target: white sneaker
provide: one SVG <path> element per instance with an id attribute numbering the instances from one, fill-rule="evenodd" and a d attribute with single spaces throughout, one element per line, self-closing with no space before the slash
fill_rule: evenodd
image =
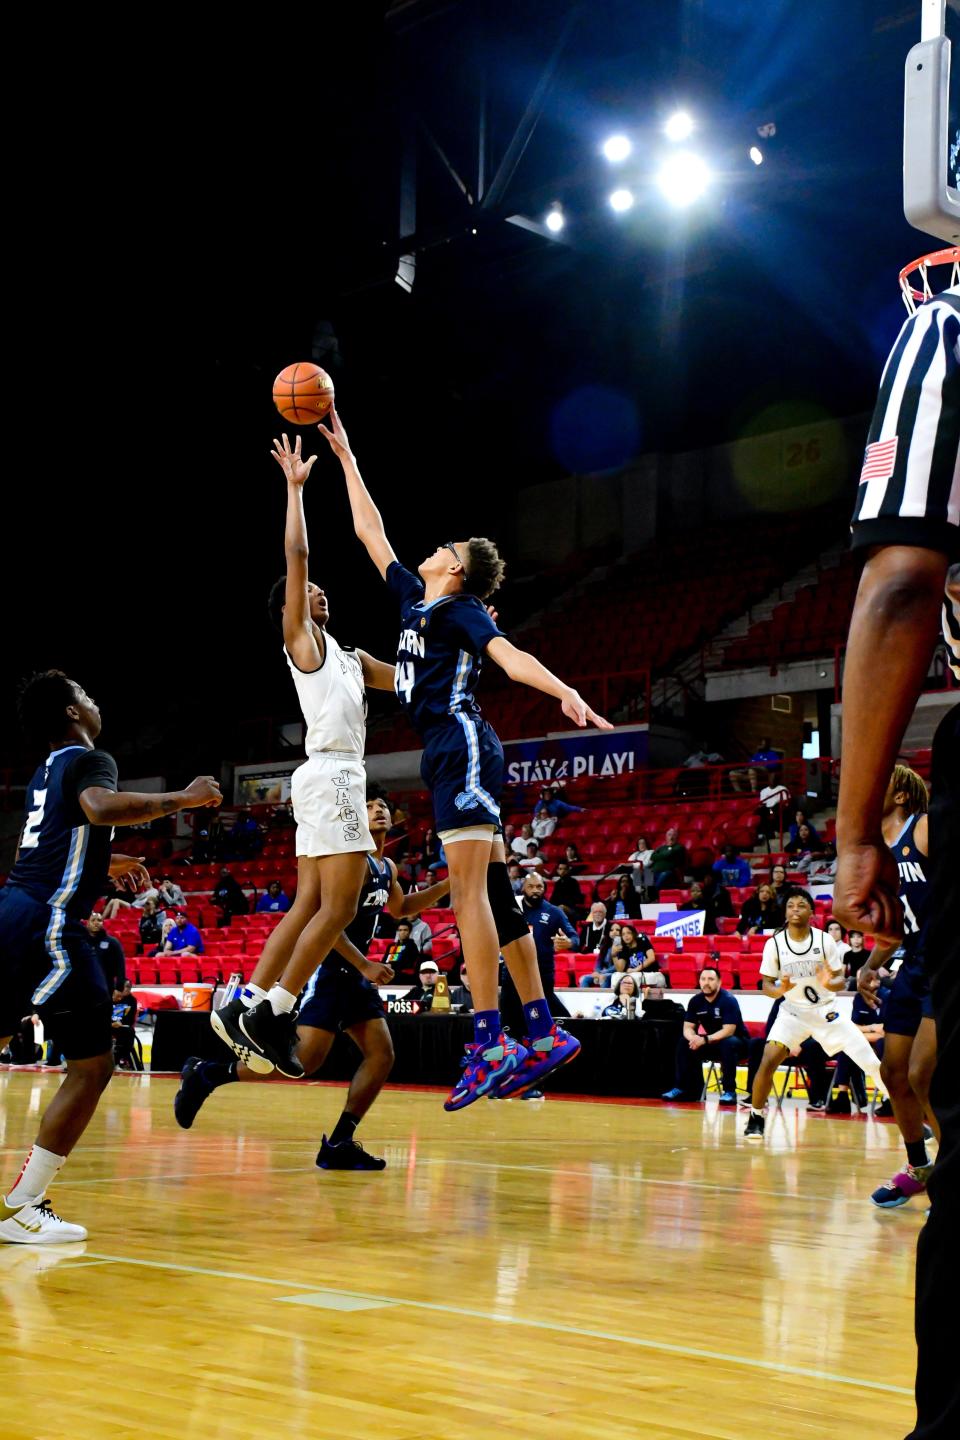
<path id="1" fill-rule="evenodd" d="M 13 1208 L 0 1201 L 0 1243 L 35 1244 L 58 1244 L 87 1240 L 87 1232 L 84 1227 L 66 1222 L 54 1212 L 48 1199 Z"/>

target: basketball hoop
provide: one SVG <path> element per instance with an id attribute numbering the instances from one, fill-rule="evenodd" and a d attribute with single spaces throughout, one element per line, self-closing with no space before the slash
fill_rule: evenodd
<path id="1" fill-rule="evenodd" d="M 954 286 L 960 283 L 960 247 L 954 246 L 930 253 L 908 264 L 899 272 L 899 282 L 904 303 L 909 314 L 913 316 L 918 305 L 933 297 L 928 271 L 930 267 L 951 266 L 949 285 Z"/>

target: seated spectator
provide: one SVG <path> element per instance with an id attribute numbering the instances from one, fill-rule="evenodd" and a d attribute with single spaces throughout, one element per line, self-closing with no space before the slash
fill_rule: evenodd
<path id="1" fill-rule="evenodd" d="M 143 909 L 139 923 L 139 934 L 144 953 L 150 953 L 151 947 L 159 947 L 162 942 L 162 927 L 163 917 L 158 910 L 155 901 L 151 900 Z"/>
<path id="2" fill-rule="evenodd" d="M 124 951 L 118 940 L 106 932 L 102 915 L 94 911 L 88 918 L 86 927 L 91 944 L 95 950 L 110 991 L 122 987 L 126 973 Z"/>
<path id="3" fill-rule="evenodd" d="M 183 908 L 186 903 L 185 897 L 181 887 L 168 875 L 164 875 L 158 885 L 158 909 L 162 911 Z"/>
<path id="4" fill-rule="evenodd" d="M 616 889 L 606 903 L 606 911 L 608 919 L 636 919 L 641 917 L 642 911 L 641 900 L 629 875 L 621 874 L 617 881 Z"/>
<path id="5" fill-rule="evenodd" d="M 394 969 L 394 978 L 399 983 L 416 983 L 421 967 L 422 956 L 419 948 L 412 936 L 412 924 L 407 920 L 401 920 L 397 923 L 395 935 L 382 961 Z"/>
<path id="6" fill-rule="evenodd" d="M 430 959 L 433 955 L 433 933 L 429 925 L 421 916 L 411 917 L 411 938 L 417 946 L 423 958 Z"/>
<path id="7" fill-rule="evenodd" d="M 821 1111 L 826 1109 L 829 1087 L 828 1056 L 814 1039 L 807 1039 L 799 1048 L 790 1052 L 791 1057 L 799 1061 L 807 1081 L 808 1110 Z M 747 1090 L 752 1092 L 753 1082 L 760 1065 L 767 1040 L 783 1001 L 782 997 L 771 1006 L 767 1018 L 763 1037 L 753 1037 L 749 1040 L 747 1078 Z"/>
<path id="8" fill-rule="evenodd" d="M 533 838 L 538 841 L 550 838 L 556 829 L 557 823 L 556 817 L 551 815 L 547 809 L 543 807 L 536 812 L 532 825 Z"/>
<path id="9" fill-rule="evenodd" d="M 678 843 L 678 830 L 671 826 L 666 833 L 664 844 L 654 850 L 650 862 L 653 873 L 652 893 L 657 896 L 662 888 L 678 888 L 682 886 L 687 862 L 687 853 L 685 848 Z"/>
<path id="10" fill-rule="evenodd" d="M 866 1112 L 868 1105 L 864 1071 L 850 1059 L 844 1051 L 837 1056 L 833 1092 L 826 1110 L 828 1114 L 851 1114 L 851 1092 L 860 1112 Z M 882 984 L 874 993 L 876 1005 L 872 1008 L 859 992 L 854 996 L 851 1012 L 851 1019 L 867 1040 L 878 1057 L 883 1056 L 884 1029 L 883 1020 L 886 1003 L 890 990 Z"/>
<path id="11" fill-rule="evenodd" d="M 782 755 L 771 748 L 769 737 L 762 737 L 757 750 L 749 758 L 748 768 L 737 768 L 729 772 L 731 787 L 736 793 L 743 793 L 748 787 L 750 792 L 756 793 L 761 780 L 778 774 L 782 763 Z"/>
<path id="12" fill-rule="evenodd" d="M 523 883 L 523 872 L 519 860 L 513 859 L 508 862 L 507 867 L 507 873 L 514 895 L 521 895 Z"/>
<path id="13" fill-rule="evenodd" d="M 699 993 L 692 997 L 687 1007 L 682 1036 L 677 1046 L 675 1086 L 662 1096 L 667 1100 L 700 1100 L 704 1089 L 703 1064 L 715 1058 L 721 1067 L 722 1083 L 721 1104 L 736 1104 L 736 1071 L 738 1060 L 746 1048 L 747 1034 L 738 1002 L 732 994 L 721 987 L 719 968 L 708 962 L 698 976 Z"/>
<path id="14" fill-rule="evenodd" d="M 405 999 L 417 1004 L 421 1013 L 429 1011 L 432 1006 L 435 987 L 440 973 L 438 964 L 431 960 L 422 960 L 420 964 L 417 981 L 407 993 Z"/>
<path id="15" fill-rule="evenodd" d="M 137 893 L 128 890 L 124 891 L 112 884 L 109 887 L 109 896 L 106 900 L 102 910 L 103 920 L 110 920 L 115 918 L 119 911 L 134 908 L 140 910 L 151 899 L 161 906 L 161 898 L 158 889 L 152 885 Z"/>
<path id="16" fill-rule="evenodd" d="M 781 912 L 785 912 L 786 900 L 793 887 L 787 880 L 787 873 L 786 868 L 781 862 L 772 867 L 770 884 L 776 902 Z"/>
<path id="17" fill-rule="evenodd" d="M 533 830 L 531 824 L 522 824 L 520 835 L 515 835 L 511 847 L 518 859 L 522 861 L 526 856 L 528 852 L 528 846 L 534 839 Z"/>
<path id="18" fill-rule="evenodd" d="M 658 971 L 644 971 L 641 976 L 643 1003 L 643 1011 L 640 1019 L 651 1023 L 664 1022 L 675 1022 L 684 1018 L 684 1007 L 666 996 L 666 977 Z"/>
<path id="19" fill-rule="evenodd" d="M 772 886 L 768 883 L 762 883 L 754 896 L 749 897 L 743 904 L 737 930 L 742 935 L 754 935 L 766 930 L 774 930 L 782 927 L 784 922 L 782 906 L 778 903 Z"/>
<path id="20" fill-rule="evenodd" d="M 422 848 L 425 868 L 436 867 L 440 862 L 440 856 L 442 847 L 438 836 L 433 828 L 429 827 L 426 832 Z"/>
<path id="21" fill-rule="evenodd" d="M 221 913 L 217 923 L 219 927 L 229 926 L 234 915 L 249 914 L 249 901 L 235 878 L 226 867 L 222 867 L 212 894 L 212 906 Z"/>
<path id="22" fill-rule="evenodd" d="M 827 923 L 826 930 L 833 940 L 838 954 L 842 960 L 850 952 L 851 947 L 847 942 L 847 931 L 836 919 L 830 918 Z"/>
<path id="23" fill-rule="evenodd" d="M 629 970 L 617 976 L 613 984 L 613 1001 L 601 1011 L 601 1018 L 622 1018 L 635 1019 L 638 1009 L 639 991 L 636 978 Z"/>
<path id="24" fill-rule="evenodd" d="M 708 751 L 704 744 L 690 754 L 682 763 L 681 769 L 674 786 L 674 793 L 680 796 L 705 795 L 709 789 L 710 777 L 706 772 L 708 766 L 723 762 L 723 756 L 714 751 Z"/>
<path id="25" fill-rule="evenodd" d="M 577 847 L 573 842 L 567 844 L 565 851 L 565 858 L 571 869 L 571 873 L 575 873 L 583 868 L 583 862 Z"/>
<path id="26" fill-rule="evenodd" d="M 217 861 L 224 852 L 226 838 L 222 821 L 216 816 L 210 817 L 209 811 L 199 811 L 194 821 L 192 856 L 192 862 L 198 864 L 206 864 Z"/>
<path id="27" fill-rule="evenodd" d="M 527 846 L 527 854 L 520 862 L 521 868 L 527 871 L 539 869 L 545 862 L 545 857 L 541 854 L 535 841 L 530 841 Z"/>
<path id="28" fill-rule="evenodd" d="M 847 949 L 843 955 L 844 970 L 847 981 L 847 989 L 857 990 L 857 974 L 868 958 L 864 934 L 858 930 L 851 929 L 847 934 Z"/>
<path id="29" fill-rule="evenodd" d="M 649 935 L 626 922 L 622 922 L 619 954 L 619 958 L 626 961 L 625 969 L 641 969 L 645 971 L 658 971 L 661 967 Z"/>
<path id="30" fill-rule="evenodd" d="M 579 988 L 590 988 L 594 987 L 609 988 L 616 973 L 626 973 L 626 965 L 618 972 L 611 957 L 609 946 L 603 953 L 597 953 L 594 963 L 594 970 L 581 976 L 578 982 Z"/>
<path id="31" fill-rule="evenodd" d="M 437 851 L 437 858 L 427 866 L 428 873 L 435 876 L 437 872 L 441 869 L 447 868 L 447 859 L 444 848 L 441 842 Z"/>
<path id="32" fill-rule="evenodd" d="M 820 840 L 815 831 L 806 823 L 797 828 L 797 837 L 786 845 L 785 852 L 793 856 L 793 868 L 810 872 L 816 862 L 830 859 L 832 847 Z"/>
<path id="33" fill-rule="evenodd" d="M 137 1002 L 131 991 L 126 993 L 120 988 L 115 988 L 112 995 L 112 1027 L 114 1062 L 119 1066 L 133 1065 L 135 1034 L 135 1025 L 138 1009 Z"/>
<path id="34" fill-rule="evenodd" d="M 274 880 L 268 883 L 267 889 L 258 899 L 255 913 L 286 913 L 290 907 L 289 899 L 282 889 L 279 881 Z"/>
<path id="35" fill-rule="evenodd" d="M 805 811 L 801 808 L 796 808 L 794 821 L 790 828 L 789 835 L 789 840 L 794 841 L 797 837 L 798 832 L 801 825 L 807 825 L 819 843 L 820 837 L 815 828 L 808 819 Z"/>
<path id="36" fill-rule="evenodd" d="M 646 893 L 653 887 L 653 873 L 652 864 L 653 852 L 648 843 L 646 836 L 642 835 L 638 837 L 636 848 L 628 857 L 628 862 L 634 866 L 633 879 L 635 887 L 642 893 Z"/>
<path id="37" fill-rule="evenodd" d="M 450 995 L 451 1005 L 460 1013 L 472 1013 L 474 1008 L 472 995 L 465 961 L 461 960 L 459 978 L 459 983 L 450 987 Z"/>
<path id="38" fill-rule="evenodd" d="M 581 949 L 584 953 L 599 952 L 606 947 L 610 923 L 607 917 L 606 905 L 599 901 L 595 901 L 591 906 L 587 920 L 581 929 Z"/>
<path id="39" fill-rule="evenodd" d="M 503 842 L 505 851 L 508 856 L 513 852 L 513 841 L 516 835 L 516 827 L 511 823 L 506 823 L 503 828 Z"/>
<path id="40" fill-rule="evenodd" d="M 693 881 L 690 888 L 690 898 L 686 908 L 704 911 L 704 934 L 717 934 L 717 918 L 721 916 L 729 918 L 733 916 L 734 912 L 730 894 L 723 886 L 717 885 L 714 873 L 709 871 L 701 881 Z"/>
<path id="41" fill-rule="evenodd" d="M 621 922 L 608 920 L 608 928 L 605 940 L 601 945 L 599 953 L 602 959 L 609 958 L 612 966 L 614 957 L 620 953 L 621 943 Z M 624 963 L 620 970 L 627 968 Z"/>
<path id="42" fill-rule="evenodd" d="M 571 872 L 568 862 L 563 859 L 557 862 L 556 875 L 550 897 L 550 903 L 559 906 L 575 924 L 581 919 L 585 908 L 585 900 L 581 886 Z"/>
<path id="43" fill-rule="evenodd" d="M 243 807 L 238 813 L 235 821 L 229 833 L 230 852 L 233 858 L 241 862 L 255 857 L 263 848 L 263 830 L 248 807 Z"/>
<path id="44" fill-rule="evenodd" d="M 749 864 L 739 853 L 735 845 L 727 844 L 724 848 L 723 855 L 713 863 L 712 869 L 717 878 L 718 883 L 728 887 L 744 888 L 752 884 L 752 872 Z"/>
<path id="45" fill-rule="evenodd" d="M 567 815 L 575 813 L 583 813 L 583 807 L 572 805 L 560 798 L 559 792 L 561 787 L 558 781 L 548 785 L 544 785 L 541 790 L 541 795 L 534 812 L 545 808 L 549 815 L 559 820 Z"/>
<path id="46" fill-rule="evenodd" d="M 163 954 L 202 954 L 204 950 L 203 940 L 198 929 L 189 921 L 186 913 L 182 909 L 176 913 L 173 925 L 165 935 Z"/>

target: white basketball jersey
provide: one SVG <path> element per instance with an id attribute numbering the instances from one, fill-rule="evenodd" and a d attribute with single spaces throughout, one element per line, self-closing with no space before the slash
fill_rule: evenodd
<path id="1" fill-rule="evenodd" d="M 831 972 L 838 974 L 843 971 L 843 961 L 831 936 L 812 926 L 808 938 L 798 944 L 790 940 L 787 930 L 778 931 L 766 943 L 760 968 L 760 974 L 775 980 L 783 976 L 793 979 L 793 985 L 786 995 L 785 1004 L 791 1008 L 819 1006 L 836 1001 L 836 993 L 821 984 L 816 973 L 826 963 Z"/>
<path id="2" fill-rule="evenodd" d="M 351 753 L 363 758 L 367 704 L 360 658 L 353 652 L 343 650 L 329 633 L 324 632 L 325 658 L 322 668 L 313 672 L 300 671 L 284 648 L 284 653 L 294 681 L 306 726 L 305 748 L 308 756 L 333 751 Z"/>

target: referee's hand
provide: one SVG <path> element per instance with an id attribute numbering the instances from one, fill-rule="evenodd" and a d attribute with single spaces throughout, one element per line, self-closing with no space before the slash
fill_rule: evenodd
<path id="1" fill-rule="evenodd" d="M 865 841 L 841 846 L 834 889 L 833 915 L 846 927 L 874 935 L 879 943 L 896 946 L 903 937 L 903 911 L 898 897 L 899 879 L 895 859 L 886 844 L 880 836 L 876 842 Z"/>

